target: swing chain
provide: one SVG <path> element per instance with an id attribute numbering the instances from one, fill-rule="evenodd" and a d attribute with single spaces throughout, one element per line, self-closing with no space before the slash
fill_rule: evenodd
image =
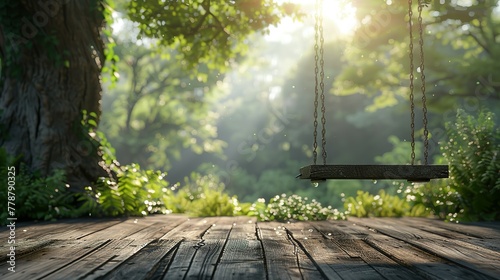
<path id="1" fill-rule="evenodd" d="M 422 102 L 423 117 L 424 151 L 424 164 L 427 165 L 428 163 L 428 131 L 427 125 L 428 123 L 427 117 L 426 96 L 425 78 L 424 69 L 424 52 L 423 45 L 424 47 L 423 34 L 422 11 L 423 7 L 426 6 L 426 2 L 422 0 L 418 0 L 418 12 L 419 32 L 419 36 L 420 58 L 421 61 L 420 66 L 421 80 Z"/>
<path id="2" fill-rule="evenodd" d="M 319 59 L 319 47 L 318 43 L 319 39 L 319 11 L 320 7 L 319 0 L 316 1 L 315 25 L 315 43 L 314 47 L 315 53 L 314 59 L 315 61 L 315 91 L 314 108 L 314 112 L 313 116 L 314 120 L 313 145 L 313 163 L 316 164 L 317 160 L 317 132 L 318 120 L 317 122 L 318 116 L 318 98 L 319 94 L 318 81 L 319 67 L 318 69 Z"/>
<path id="3" fill-rule="evenodd" d="M 410 126 L 411 130 L 411 165 L 414 165 L 415 157 L 415 115 L 414 92 L 414 65 L 413 60 L 414 62 L 413 51 L 413 28 L 412 19 L 413 15 L 412 6 L 412 0 L 409 0 L 409 6 L 408 10 L 409 20 L 409 49 L 410 71 L 410 76 L 409 74 L 410 82 L 409 86 L 410 92 L 410 97 L 409 95 L 410 103 L 410 112 L 411 122 Z"/>
<path id="4" fill-rule="evenodd" d="M 419 70 L 421 75 L 422 108 L 423 112 L 423 125 L 424 147 L 424 164 L 428 165 L 428 127 L 426 99 L 425 74 L 424 73 L 424 49 L 423 32 L 422 13 L 423 7 L 428 5 L 427 1 L 422 0 L 418 0 L 418 22 L 419 38 L 420 60 Z M 408 12 L 409 18 L 409 33 L 410 39 L 409 48 L 410 70 L 410 92 L 411 114 L 411 164 L 414 165 L 415 157 L 415 114 L 414 110 L 415 106 L 414 101 L 414 64 L 413 62 L 414 58 L 413 53 L 413 26 L 412 19 L 413 15 L 412 6 L 412 0 L 409 0 L 409 8 Z"/>
<path id="5" fill-rule="evenodd" d="M 326 151 L 326 121 L 325 114 L 326 110 L 325 105 L 324 82 L 324 46 L 323 27 L 322 0 L 316 0 L 315 23 L 315 44 L 314 46 L 315 54 L 314 58 L 315 62 L 315 88 L 314 111 L 313 118 L 314 116 L 313 151 L 313 163 L 317 164 L 317 139 L 318 131 L 317 133 L 318 121 L 318 96 L 321 100 L 321 111 L 322 115 L 321 119 L 322 127 L 322 144 L 321 148 L 322 152 L 323 164 L 326 165 L 327 152 Z M 320 80 L 318 81 L 318 75 Z"/>
<path id="6" fill-rule="evenodd" d="M 319 17 L 319 23 L 320 45 L 320 79 L 321 101 L 321 109 L 322 115 L 321 119 L 322 127 L 322 152 L 323 164 L 326 165 L 327 152 L 326 151 L 326 122 L 325 111 L 326 113 L 325 104 L 325 97 L 324 74 L 324 48 L 323 25 L 323 10 L 320 6 Z M 321 5 L 322 7 L 322 2 Z"/>

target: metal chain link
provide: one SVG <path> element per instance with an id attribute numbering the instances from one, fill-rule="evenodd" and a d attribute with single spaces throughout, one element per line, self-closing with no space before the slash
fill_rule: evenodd
<path id="1" fill-rule="evenodd" d="M 419 32 L 419 36 L 420 58 L 421 62 L 420 63 L 421 83 L 422 99 L 423 121 L 424 147 L 424 164 L 427 165 L 428 163 L 428 144 L 429 146 L 428 139 L 428 128 L 427 126 L 428 122 L 427 118 L 426 95 L 425 79 L 424 68 L 424 51 L 423 46 L 424 48 L 423 34 L 422 11 L 423 7 L 426 3 L 422 0 L 418 0 L 418 12 Z"/>
<path id="2" fill-rule="evenodd" d="M 410 115 L 411 119 L 410 123 L 411 131 L 411 165 L 414 165 L 415 157 L 415 115 L 414 92 L 414 66 L 413 59 L 414 61 L 413 52 L 413 26 L 412 19 L 413 15 L 412 6 L 412 0 L 409 0 L 409 5 L 408 10 L 409 20 L 409 49 L 410 71 L 409 80 L 410 86 L 409 84 L 410 94 L 409 98 L 410 100 Z"/>
<path id="3" fill-rule="evenodd" d="M 323 25 L 323 16 L 322 1 L 319 13 L 319 23 L 320 45 L 320 79 L 321 101 L 321 109 L 322 115 L 321 119 L 322 127 L 322 152 L 323 164 L 326 165 L 327 154 L 326 149 L 326 122 L 325 111 L 326 113 L 325 104 L 325 97 L 324 74 L 324 48 Z"/>
<path id="4" fill-rule="evenodd" d="M 315 23 L 315 42 L 314 46 L 315 54 L 314 58 L 315 62 L 315 86 L 314 93 L 315 91 L 314 107 L 314 111 L 313 116 L 314 120 L 313 125 L 314 125 L 313 140 L 313 163 L 316 164 L 317 162 L 317 132 L 318 120 L 317 122 L 318 116 L 318 98 L 319 94 L 318 81 L 318 76 L 319 70 L 318 66 L 319 62 L 319 48 L 318 44 L 319 38 L 319 18 L 320 0 L 316 0 Z"/>

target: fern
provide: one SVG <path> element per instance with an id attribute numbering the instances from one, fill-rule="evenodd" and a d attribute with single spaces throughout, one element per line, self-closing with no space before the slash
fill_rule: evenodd
<path id="1" fill-rule="evenodd" d="M 141 170 L 138 164 L 131 164 L 120 168 L 116 180 L 108 178 L 99 178 L 95 185 L 95 188 L 89 187 L 86 188 L 86 193 L 79 196 L 82 203 L 81 212 L 87 212 L 91 215 L 104 216 L 116 216 L 125 215 L 138 216 L 159 213 L 168 213 L 163 201 L 172 193 L 167 189 L 168 183 L 164 179 L 165 174 L 158 171 L 145 170 Z"/>
<path id="2" fill-rule="evenodd" d="M 63 171 L 57 170 L 49 176 L 43 178 L 32 172 L 22 163 L 16 163 L 19 158 L 13 158 L 8 156 L 4 149 L 0 148 L 0 177 L 4 178 L 8 177 L 6 171 L 8 166 L 16 166 L 15 189 L 11 192 L 15 194 L 15 214 L 18 219 L 33 220 L 54 220 L 58 218 L 71 217 L 77 217 L 80 213 L 77 206 L 75 205 L 76 195 L 68 190 L 67 186 L 64 182 L 65 176 Z M 0 189 L 0 199 L 7 202 L 7 187 Z M 2 222 L 6 221 L 7 215 L 7 211 L 2 211 L 0 218 Z"/>

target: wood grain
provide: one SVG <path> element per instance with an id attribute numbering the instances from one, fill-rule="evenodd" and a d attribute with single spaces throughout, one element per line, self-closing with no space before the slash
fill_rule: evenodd
<path id="1" fill-rule="evenodd" d="M 182 215 L 157 215 L 140 218 L 97 220 L 93 219 L 62 221 L 58 223 L 26 223 L 22 226 L 28 230 L 16 242 L 16 273 L 8 271 L 7 254 L 10 248 L 3 243 L 0 247 L 3 260 L 0 264 L 0 279 L 232 279 L 402 279 L 500 279 L 500 223 L 453 224 L 431 219 L 415 218 L 379 218 L 367 219 L 351 218 L 347 221 L 283 222 L 257 222 L 255 218 L 235 217 L 190 218 Z M 7 229 L 1 229 L 0 237 L 7 238 Z"/>

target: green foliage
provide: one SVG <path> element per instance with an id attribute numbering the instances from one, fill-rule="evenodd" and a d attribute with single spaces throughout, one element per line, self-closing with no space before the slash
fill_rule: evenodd
<path id="1" fill-rule="evenodd" d="M 190 176 L 185 178 L 184 185 L 178 189 L 174 196 L 168 197 L 165 202 L 166 205 L 169 211 L 176 213 L 186 213 L 193 216 L 199 216 L 203 217 L 212 216 L 233 216 L 237 214 L 240 209 L 238 205 L 239 204 L 236 196 L 230 196 L 223 191 L 225 185 L 218 181 L 217 177 L 210 175 L 203 175 L 193 172 Z"/>
<path id="2" fill-rule="evenodd" d="M 136 216 L 159 213 L 167 213 L 163 201 L 171 192 L 168 188 L 168 184 L 164 179 L 165 174 L 158 171 L 146 170 L 141 170 L 137 164 L 133 164 L 114 169 L 118 172 L 116 181 L 109 178 L 99 178 L 94 187 L 87 186 L 86 190 L 86 194 L 80 196 L 80 201 L 83 202 L 82 210 L 96 216 L 112 216 L 127 215 Z"/>
<path id="3" fill-rule="evenodd" d="M 411 214 L 419 216 L 420 215 L 425 215 L 425 212 L 413 211 L 411 205 L 407 200 L 396 195 L 390 195 L 381 189 L 377 195 L 373 195 L 367 192 L 358 191 L 356 197 L 350 197 L 346 198 L 344 206 L 346 210 L 346 214 L 358 217 L 398 217 L 407 216 Z"/>
<path id="4" fill-rule="evenodd" d="M 407 200 L 411 202 L 412 206 L 412 212 L 428 213 L 429 215 L 433 215 L 441 219 L 451 222 L 457 222 L 462 216 L 463 211 L 460 207 L 461 203 L 461 197 L 459 193 L 449 185 L 449 179 L 443 179 L 423 184 L 415 184 L 411 185 L 402 183 L 400 187 L 399 192 L 404 194 Z"/>
<path id="5" fill-rule="evenodd" d="M 168 182 L 163 178 L 167 175 L 159 171 L 147 170 L 142 170 L 139 165 L 133 163 L 129 165 L 122 166 L 117 162 L 114 154 L 115 150 L 108 141 L 104 133 L 97 131 L 96 113 L 83 111 L 82 123 L 89 131 L 98 142 L 99 154 L 102 159 L 101 166 L 107 166 L 109 173 L 116 174 L 116 178 L 112 177 L 104 177 L 98 178 L 94 186 L 87 186 L 84 194 L 78 194 L 80 203 L 82 203 L 81 210 L 89 215 L 104 216 L 109 216 L 130 215 L 134 216 L 158 213 L 167 213 L 164 204 L 165 197 L 172 193 L 168 188 Z"/>
<path id="6" fill-rule="evenodd" d="M 375 162 L 382 164 L 405 164 L 410 162 L 411 148 L 410 143 L 406 141 L 402 141 L 396 136 L 393 135 L 388 137 L 388 142 L 394 146 L 392 150 L 383 154 L 379 156 L 375 157 Z M 423 147 L 422 142 L 416 140 L 415 145 L 415 157 L 416 159 L 420 158 L 420 155 Z"/>
<path id="7" fill-rule="evenodd" d="M 407 201 L 411 202 L 412 208 L 410 215 L 414 215 L 418 212 L 432 214 L 440 218 L 451 222 L 485 220 L 498 220 L 500 216 L 500 178 L 499 174 L 500 164 L 498 157 L 500 142 L 500 129 L 494 125 L 495 115 L 485 109 L 479 112 L 477 117 L 467 114 L 462 110 L 458 110 L 456 122 L 446 122 L 446 129 L 448 140 L 441 148 L 444 156 L 436 161 L 449 163 L 450 179 L 437 180 L 424 184 L 410 184 L 400 183 L 398 192 L 403 194 Z"/>
<path id="8" fill-rule="evenodd" d="M 382 191 L 376 196 L 360 191 L 356 197 L 346 198 L 345 205 L 348 214 L 360 217 L 373 216 L 425 216 L 431 214 L 448 221 L 489 220 L 499 219 L 500 211 L 500 178 L 499 174 L 500 164 L 498 157 L 500 142 L 500 130 L 495 125 L 495 115 L 484 108 L 476 118 L 458 109 L 456 123 L 446 123 L 448 142 L 442 146 L 443 158 L 437 160 L 450 164 L 450 178 L 445 180 L 438 180 L 423 184 L 413 184 L 399 183 L 398 193 L 402 194 L 404 199 L 397 196 L 391 196 Z M 408 153 L 408 145 L 391 136 L 389 140 L 394 146 L 392 151 L 376 158 L 376 162 L 387 163 L 403 160 Z M 416 152 L 420 150 L 421 143 L 417 142 Z"/>
<path id="9" fill-rule="evenodd" d="M 199 217 L 214 216 L 229 216 L 242 215 L 254 217 L 261 221 L 286 220 L 314 220 L 337 219 L 345 219 L 344 214 L 330 206 L 326 207 L 322 207 L 320 203 L 313 199 L 310 203 L 307 198 L 296 195 L 287 196 L 286 194 L 274 196 L 267 205 L 262 197 L 253 203 L 240 203 L 236 196 L 230 196 L 224 190 L 224 184 L 219 181 L 218 177 L 211 175 L 204 175 L 194 172 L 190 176 L 185 178 L 183 185 L 177 184 L 171 189 L 174 191 L 173 195 L 165 197 L 165 205 L 169 212 L 178 213 L 185 213 L 190 215 Z"/>
<path id="10" fill-rule="evenodd" d="M 276 25 L 282 17 L 298 13 L 293 4 L 278 4 L 273 1 L 255 1 L 251 0 L 233 1 L 218 0 L 206 1 L 169 1 L 165 2 L 142 0 L 140 1 L 130 1 L 127 9 L 128 17 L 139 25 L 140 35 L 156 39 L 160 45 L 171 47 L 178 47 L 181 55 L 178 59 L 185 65 L 191 68 L 200 62 L 207 63 L 212 68 L 222 69 L 228 66 L 228 61 L 245 53 L 248 45 L 243 39 L 258 31 L 264 31 L 271 25 Z"/>
<path id="11" fill-rule="evenodd" d="M 450 170 L 450 188 L 454 190 L 460 194 L 460 208 L 463 209 L 462 218 L 469 220 L 496 220 L 500 219 L 500 175 L 499 177 L 500 163 L 499 155 L 500 147 L 500 129 L 496 127 L 494 122 L 495 118 L 494 114 L 485 110 L 480 111 L 476 117 L 468 114 L 462 110 L 458 110 L 456 123 L 447 123 L 446 128 L 449 140 L 442 148 L 444 159 L 449 162 Z"/>
<path id="12" fill-rule="evenodd" d="M 97 120 L 97 113 L 82 111 L 82 124 L 95 139 L 99 148 L 99 153 L 102 159 L 101 166 L 106 166 L 111 174 L 116 174 L 116 178 L 111 177 L 99 178 L 93 186 L 87 186 L 84 193 L 75 193 L 70 191 L 65 181 L 64 171 L 56 171 L 51 175 L 44 178 L 28 170 L 24 164 L 19 162 L 19 158 L 10 158 L 2 147 L 0 151 L 0 178 L 6 178 L 13 175 L 7 173 L 7 167 L 14 166 L 16 170 L 15 179 L 16 217 L 22 219 L 51 220 L 68 217 L 77 217 L 87 215 L 99 216 L 142 215 L 157 213 L 168 213 L 163 201 L 172 193 L 168 186 L 168 182 L 164 181 L 165 174 L 159 171 L 143 170 L 136 163 L 125 166 L 120 166 L 114 156 L 114 150 L 111 146 L 102 132 L 96 131 Z M 0 196 L 3 201 L 7 201 L 7 189 L 3 187 L 0 191 Z M 7 214 L 5 210 L 0 218 L 4 221 Z"/>
<path id="13" fill-rule="evenodd" d="M 495 38 L 500 26 L 500 15 L 495 11 L 499 1 L 472 1 L 465 3 L 458 1 L 431 1 L 430 5 L 426 2 L 422 15 L 424 30 L 425 73 L 427 80 L 428 106 L 433 109 L 444 111 L 457 108 L 462 100 L 473 93 L 477 96 L 493 96 L 498 100 L 499 63 L 500 45 L 490 38 Z M 408 99 L 409 91 L 406 85 L 410 74 L 410 60 L 408 55 L 410 38 L 407 26 L 408 20 L 408 1 L 397 1 L 385 2 L 372 0 L 370 1 L 351 1 L 356 8 L 356 16 L 361 23 L 354 36 L 352 43 L 346 51 L 343 71 L 335 81 L 334 92 L 339 95 L 363 93 L 368 96 L 375 96 L 374 103 L 367 106 L 370 111 L 392 106 Z M 416 1 L 414 1 L 413 16 L 414 27 L 413 34 L 414 55 L 415 93 L 419 92 L 420 80 L 418 69 L 420 62 L 418 40 Z"/>
<path id="14" fill-rule="evenodd" d="M 99 127 L 106 135 L 117 151 L 118 159 L 123 163 L 137 163 L 146 168 L 165 170 L 171 169 L 172 162 L 180 158 L 183 150 L 190 150 L 197 155 L 205 153 L 221 155 L 225 143 L 219 139 L 215 123 L 220 114 L 210 109 L 215 99 L 225 92 L 217 86 L 224 77 L 218 70 L 209 70 L 205 64 L 199 64 L 197 68 L 186 72 L 183 66 L 172 59 L 177 55 L 172 49 L 157 55 L 150 47 L 131 42 L 117 35 L 115 52 L 122 58 L 117 64 L 121 82 L 105 89 L 102 120 Z M 183 174 L 178 180 L 188 174 Z"/>
<path id="15" fill-rule="evenodd" d="M 251 212 L 254 215 L 258 214 L 258 219 L 264 221 L 271 221 L 275 220 L 284 221 L 296 220 L 301 221 L 308 221 L 332 219 L 345 219 L 344 215 L 336 209 L 334 209 L 330 206 L 324 207 L 314 199 L 309 202 L 307 197 L 303 197 L 296 195 L 287 196 L 285 193 L 281 195 L 278 195 L 271 199 L 265 209 L 264 208 L 263 200 L 259 200 L 252 205 Z"/>
<path id="16" fill-rule="evenodd" d="M 14 205 L 10 205 L 15 211 L 13 217 L 23 220 L 54 220 L 58 218 L 72 217 L 76 217 L 80 215 L 80 211 L 75 204 L 76 199 L 75 194 L 69 191 L 65 182 L 65 176 L 63 171 L 57 170 L 51 175 L 44 178 L 28 170 L 25 164 L 19 162 L 19 158 L 15 158 L 9 157 L 3 148 L 0 148 L 0 178 L 4 178 L 13 177 L 15 183 L 10 190 L 6 187 L 0 188 L 0 200 L 7 202 L 8 197 L 15 197 Z M 7 203 L 1 207 L 5 209 L 0 216 L 0 220 L 4 223 L 9 215 L 7 209 Z M 11 168 L 9 172 L 8 168 Z"/>
<path id="17" fill-rule="evenodd" d="M 116 45 L 112 37 L 112 25 L 114 21 L 113 16 L 113 12 L 116 6 L 114 0 L 101 0 L 102 5 L 98 6 L 106 24 L 104 29 L 102 27 L 102 33 L 107 39 L 104 49 L 104 56 L 105 58 L 103 67 L 101 69 L 101 73 L 109 75 L 103 75 L 103 82 L 107 81 L 109 76 L 112 83 L 116 83 L 119 77 L 117 63 L 120 59 L 115 51 Z"/>

